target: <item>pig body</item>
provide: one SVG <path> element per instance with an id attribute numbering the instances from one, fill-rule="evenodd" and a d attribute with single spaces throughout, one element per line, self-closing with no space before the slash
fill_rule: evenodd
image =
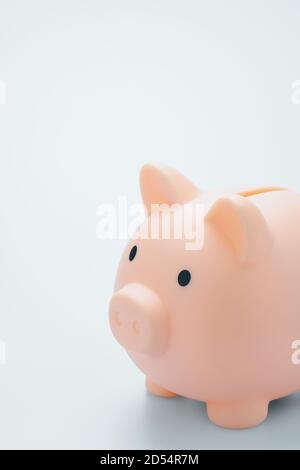
<path id="1" fill-rule="evenodd" d="M 153 393 L 164 397 L 178 395 L 207 402 L 208 417 L 219 426 L 238 428 L 255 426 L 266 418 L 270 401 L 300 390 L 300 367 L 292 362 L 293 344 L 300 336 L 300 196 L 292 191 L 270 188 L 234 193 L 227 191 L 203 193 L 176 171 L 164 167 L 147 165 L 141 171 L 141 188 L 145 205 L 149 208 L 152 203 L 179 204 L 178 212 L 186 204 L 202 204 L 204 209 L 200 224 L 202 236 L 201 250 L 186 250 L 186 239 L 139 239 L 130 241 L 122 257 L 117 275 L 114 294 L 110 303 L 110 324 L 116 339 L 124 346 L 132 360 L 145 373 L 147 389 Z"/>

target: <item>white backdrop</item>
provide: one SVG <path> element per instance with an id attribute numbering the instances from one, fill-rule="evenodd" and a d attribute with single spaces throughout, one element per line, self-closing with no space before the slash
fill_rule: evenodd
<path id="1" fill-rule="evenodd" d="M 50 0 L 0 0 L 0 79 L 6 87 L 6 98 L 0 106 L 0 338 L 6 344 L 6 365 L 0 365 L 0 448 L 261 448 L 280 447 L 299 448 L 300 394 L 271 404 L 269 419 L 255 430 L 231 431 L 219 429 L 207 420 L 204 404 L 181 399 L 165 400 L 148 396 L 144 390 L 143 377 L 110 334 L 107 318 L 107 306 L 124 241 L 99 241 L 96 236 L 96 207 L 103 202 L 117 202 L 119 195 L 125 195 L 133 202 L 139 202 L 138 173 L 142 163 L 156 160 L 176 167 L 203 188 L 274 184 L 300 190 L 299 140 L 300 110 L 293 85 L 300 77 L 300 5 L 297 0 L 265 1 L 127 0 Z"/>

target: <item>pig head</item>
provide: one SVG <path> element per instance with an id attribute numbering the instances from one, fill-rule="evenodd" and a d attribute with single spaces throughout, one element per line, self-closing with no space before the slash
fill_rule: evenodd
<path id="1" fill-rule="evenodd" d="M 201 191 L 176 170 L 158 165 L 146 165 L 141 169 L 140 182 L 143 202 L 148 211 L 148 218 L 153 217 L 153 204 L 179 205 L 178 210 L 186 204 L 203 204 L 204 208 L 201 223 L 203 235 L 202 249 L 194 251 L 185 250 L 186 239 L 144 239 L 131 240 L 125 250 L 120 263 L 114 293 L 110 302 L 109 312 L 110 326 L 115 337 L 145 374 L 177 393 L 194 398 L 203 399 L 196 389 L 198 385 L 195 377 L 210 377 L 211 387 L 216 386 L 216 380 L 212 378 L 211 370 L 221 370 L 222 351 L 226 348 L 227 362 L 237 366 L 236 347 L 239 337 L 231 332 L 243 327 L 235 304 L 247 295 L 245 285 L 252 266 L 267 258 L 272 248 L 272 237 L 264 216 L 248 198 L 235 194 L 206 194 Z"/>

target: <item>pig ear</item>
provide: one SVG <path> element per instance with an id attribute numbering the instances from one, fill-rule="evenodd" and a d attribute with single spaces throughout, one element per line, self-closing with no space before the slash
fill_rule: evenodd
<path id="1" fill-rule="evenodd" d="M 215 201 L 208 211 L 205 218 L 207 223 L 215 227 L 218 232 L 222 234 L 234 251 L 240 261 L 246 263 L 252 263 L 257 261 L 268 253 L 272 245 L 272 238 L 270 230 L 264 217 L 255 204 L 252 203 L 248 198 L 240 196 L 231 196 L 221 198 Z"/>
<path id="2" fill-rule="evenodd" d="M 140 184 L 143 202 L 149 211 L 151 211 L 151 204 L 166 204 L 171 205 L 177 203 L 185 203 L 195 198 L 201 192 L 191 182 L 180 173 L 171 167 L 155 164 L 147 164 L 142 167 L 140 174 Z"/>

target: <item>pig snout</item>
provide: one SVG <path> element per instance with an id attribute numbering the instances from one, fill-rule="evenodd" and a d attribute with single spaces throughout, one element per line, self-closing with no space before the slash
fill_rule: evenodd
<path id="1" fill-rule="evenodd" d="M 109 313 L 110 325 L 113 333 L 118 342 L 128 350 L 156 355 L 162 354 L 166 347 L 168 334 L 167 317 L 164 307 L 158 295 L 154 291 L 141 284 L 133 283 L 127 285 L 115 292 L 110 301 Z"/>

